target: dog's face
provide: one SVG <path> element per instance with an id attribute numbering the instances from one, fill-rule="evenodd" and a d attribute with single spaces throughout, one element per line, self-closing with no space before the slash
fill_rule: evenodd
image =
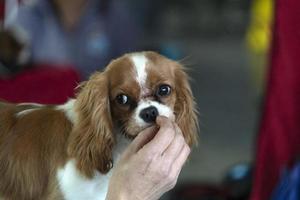
<path id="1" fill-rule="evenodd" d="M 131 137 L 134 137 L 145 128 L 155 124 L 155 120 L 158 115 L 163 115 L 175 121 L 181 129 L 187 143 L 191 146 L 197 142 L 197 119 L 195 105 L 191 90 L 188 81 L 188 77 L 183 68 L 178 62 L 173 61 L 153 52 L 144 52 L 140 53 L 127 54 L 111 62 L 107 67 L 104 72 L 93 74 L 89 80 L 83 84 L 82 89 L 77 98 L 77 111 L 79 114 L 79 125 L 77 129 L 82 132 L 81 137 L 89 141 L 94 139 L 98 141 L 94 146 L 100 146 L 99 154 L 104 155 L 110 162 L 111 152 L 115 142 L 115 132 L 121 132 Z M 98 163 L 103 167 L 98 167 L 100 171 L 109 168 L 106 162 L 102 163 Z"/>
<path id="2" fill-rule="evenodd" d="M 109 91 L 112 117 L 118 124 L 126 135 L 135 136 L 143 129 L 154 124 L 157 116 L 162 115 L 175 120 L 174 117 L 176 98 L 178 94 L 176 94 L 176 70 L 179 70 L 179 66 L 163 57 L 153 53 L 147 53 L 145 54 L 135 54 L 123 57 L 111 63 L 107 71 L 109 79 Z"/>

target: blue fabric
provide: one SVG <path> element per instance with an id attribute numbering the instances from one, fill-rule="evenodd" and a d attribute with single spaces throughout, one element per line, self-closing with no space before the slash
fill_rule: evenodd
<path id="1" fill-rule="evenodd" d="M 300 200 L 300 163 L 296 163 L 298 164 L 290 171 L 285 170 L 285 171 L 282 176 L 279 184 L 275 190 L 272 196 L 272 200 Z"/>
<path id="2" fill-rule="evenodd" d="M 138 32 L 138 28 L 126 6 L 119 1 L 111 1 L 106 12 L 100 9 L 100 0 L 89 0 L 88 6 L 74 30 L 70 31 L 64 30 L 55 12 L 52 4 L 47 0 L 38 0 L 35 4 L 28 6 L 20 6 L 19 13 L 17 19 L 16 24 L 23 28 L 28 33 L 31 45 L 32 61 L 53 64 L 65 64 L 74 65 L 81 73 L 85 77 L 94 71 L 103 69 L 111 59 L 124 53 L 135 50 Z"/>

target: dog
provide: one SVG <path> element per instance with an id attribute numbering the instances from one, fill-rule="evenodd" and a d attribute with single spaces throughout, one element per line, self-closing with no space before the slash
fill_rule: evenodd
<path id="1" fill-rule="evenodd" d="M 126 54 L 119 58 L 114 60 L 101 72 L 96 72 L 86 81 L 79 85 L 76 97 L 61 105 L 44 105 L 32 103 L 13 104 L 6 102 L 0 102 L 0 197 L 6 200 L 59 199 L 73 200 L 94 199 L 105 199 L 109 181 L 113 168 L 113 164 L 116 164 L 120 155 L 136 135 L 144 129 L 155 124 L 155 120 L 158 115 L 165 116 L 175 121 L 181 129 L 186 142 L 191 146 L 197 143 L 197 134 L 198 122 L 196 104 L 188 80 L 188 76 L 183 66 L 178 62 L 169 59 L 155 52 L 147 51 Z"/>

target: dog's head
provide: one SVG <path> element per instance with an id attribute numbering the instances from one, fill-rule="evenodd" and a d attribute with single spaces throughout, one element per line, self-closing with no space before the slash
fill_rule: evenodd
<path id="1" fill-rule="evenodd" d="M 163 115 L 175 121 L 181 129 L 187 143 L 191 146 L 197 142 L 197 113 L 191 89 L 188 81 L 188 77 L 182 65 L 165 57 L 153 52 L 143 52 L 127 54 L 111 62 L 103 72 L 97 72 L 92 75 L 89 80 L 82 84 L 82 88 L 78 95 L 75 107 L 76 111 L 79 115 L 78 122 L 75 126 L 73 136 L 69 150 L 74 156 L 81 158 L 78 162 L 78 167 L 84 170 L 88 176 L 93 174 L 92 169 L 97 169 L 104 174 L 112 167 L 112 151 L 115 141 L 115 129 L 130 137 L 134 137 L 141 131 L 146 128 L 155 124 L 155 120 L 158 115 Z"/>

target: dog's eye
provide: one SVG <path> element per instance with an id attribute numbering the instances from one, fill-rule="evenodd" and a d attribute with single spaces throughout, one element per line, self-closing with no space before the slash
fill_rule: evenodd
<path id="1" fill-rule="evenodd" d="M 129 103 L 129 97 L 128 96 L 124 94 L 121 94 L 117 96 L 116 99 L 117 102 L 122 105 L 125 105 Z"/>
<path id="2" fill-rule="evenodd" d="M 162 97 L 164 96 L 168 96 L 171 92 L 171 87 L 168 85 L 165 84 L 160 86 L 159 87 L 156 94 L 158 94 L 156 95 Z"/>

